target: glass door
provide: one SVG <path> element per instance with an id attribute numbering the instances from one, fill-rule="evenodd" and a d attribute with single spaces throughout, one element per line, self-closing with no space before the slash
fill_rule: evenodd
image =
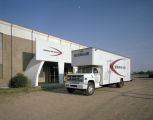
<path id="1" fill-rule="evenodd" d="M 56 66 L 49 66 L 48 69 L 48 83 L 58 83 L 58 67 Z"/>

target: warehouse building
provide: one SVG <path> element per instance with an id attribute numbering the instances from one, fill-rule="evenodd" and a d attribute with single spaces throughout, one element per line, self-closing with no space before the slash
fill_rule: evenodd
<path id="1" fill-rule="evenodd" d="M 18 73 L 22 73 L 26 75 L 29 79 L 32 82 L 30 83 L 34 86 L 38 86 L 40 82 L 41 83 L 49 84 L 58 83 L 63 83 L 65 75 L 72 72 L 73 70 L 72 66 L 71 65 L 71 51 L 74 50 L 79 49 L 86 48 L 86 46 L 70 41 L 41 32 L 9 22 L 4 20 L 0 20 L 0 87 L 5 87 L 9 86 L 10 80 Z"/>

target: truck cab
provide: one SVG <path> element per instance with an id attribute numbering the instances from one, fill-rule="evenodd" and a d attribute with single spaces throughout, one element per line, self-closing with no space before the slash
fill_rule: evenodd
<path id="1" fill-rule="evenodd" d="M 72 74 L 67 75 L 67 80 L 65 84 L 65 86 L 70 93 L 74 92 L 76 89 L 83 90 L 85 91 L 86 95 L 92 95 L 94 92 L 95 88 L 98 88 L 103 86 L 104 85 L 112 85 L 112 84 L 116 85 L 116 87 L 120 88 L 124 85 L 124 81 L 129 81 L 131 80 L 130 75 L 130 59 L 126 57 L 116 54 L 99 49 L 91 47 L 87 48 L 72 51 L 72 64 L 73 68 L 77 68 L 77 70 L 74 69 L 74 73 Z"/>
<path id="2" fill-rule="evenodd" d="M 72 93 L 77 89 L 83 90 L 85 91 L 87 95 L 92 95 L 94 92 L 96 87 L 97 88 L 102 86 L 100 86 L 100 82 L 102 79 L 102 67 L 98 66 L 88 65 L 84 66 L 78 66 L 78 68 L 77 73 L 67 75 L 67 80 L 65 84 L 66 89 L 67 87 L 68 92 Z"/>

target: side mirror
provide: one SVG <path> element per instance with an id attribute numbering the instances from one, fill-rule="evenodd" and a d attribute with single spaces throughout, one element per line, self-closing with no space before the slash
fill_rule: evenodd
<path id="1" fill-rule="evenodd" d="M 98 71 L 95 67 L 93 70 L 93 73 L 98 73 Z"/>

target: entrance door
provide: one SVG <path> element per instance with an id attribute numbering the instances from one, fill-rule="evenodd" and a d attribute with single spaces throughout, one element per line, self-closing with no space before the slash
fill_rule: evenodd
<path id="1" fill-rule="evenodd" d="M 100 83 L 101 78 L 100 75 L 100 70 L 99 72 L 97 68 L 93 68 L 93 72 L 95 76 L 95 81 L 96 83 Z"/>
<path id="2" fill-rule="evenodd" d="M 58 83 L 59 82 L 58 77 L 58 63 L 56 62 L 45 62 L 43 66 L 43 71 L 45 75 L 44 80 L 45 78 L 44 82 L 45 80 L 45 83 Z"/>
<path id="3" fill-rule="evenodd" d="M 48 66 L 48 83 L 58 83 L 58 67 L 56 66 Z"/>

